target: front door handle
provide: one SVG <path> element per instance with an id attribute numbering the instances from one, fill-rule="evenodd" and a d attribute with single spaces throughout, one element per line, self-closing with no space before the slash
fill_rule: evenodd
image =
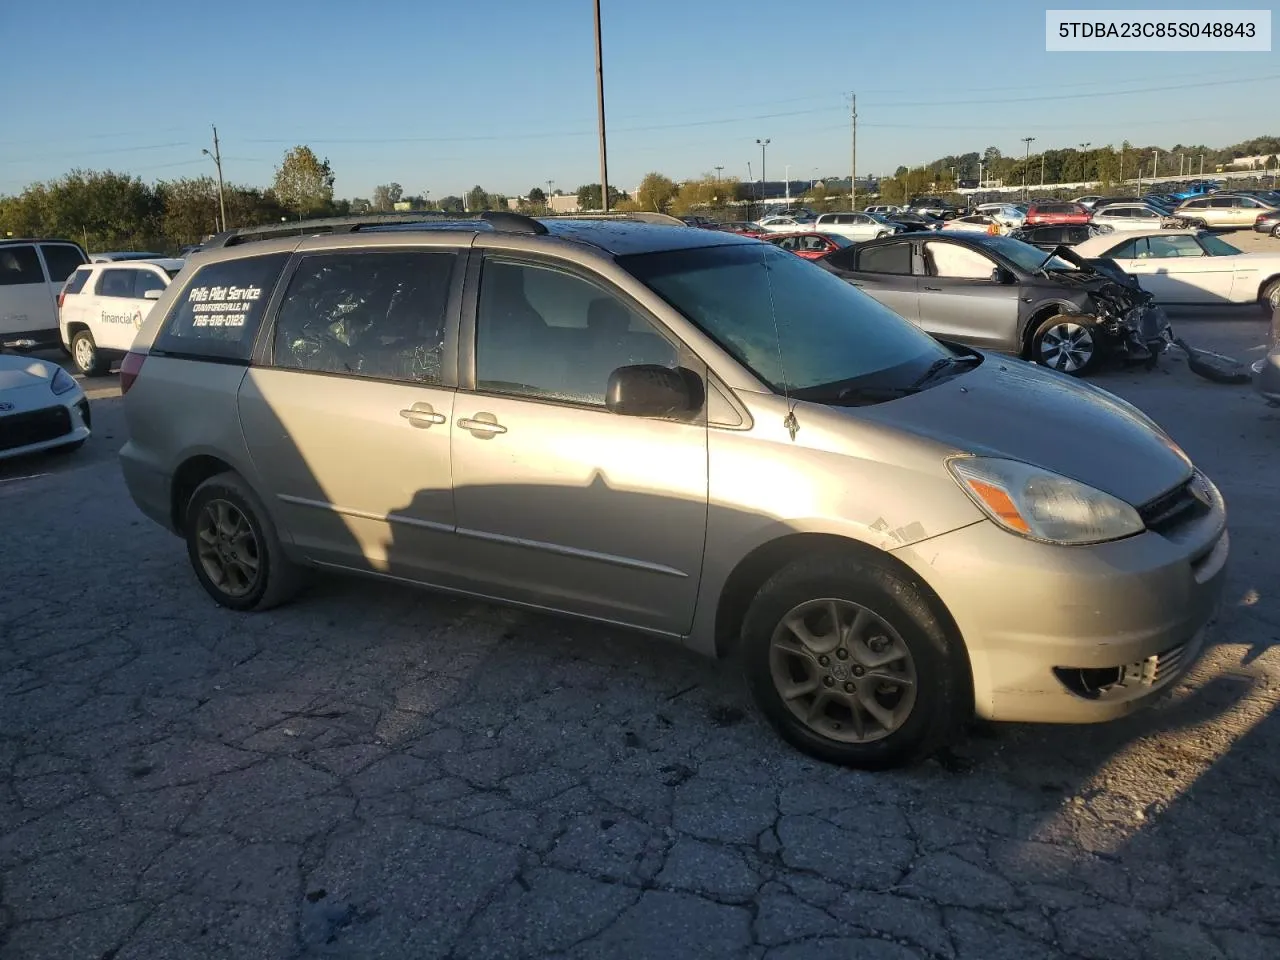
<path id="1" fill-rule="evenodd" d="M 496 417 L 491 413 L 481 412 L 476 414 L 474 418 L 460 418 L 457 422 L 458 426 L 480 436 L 491 436 L 507 432 L 507 428 L 497 422 Z"/>
<path id="2" fill-rule="evenodd" d="M 426 428 L 432 425 L 446 422 L 446 416 L 435 412 L 433 408 L 429 403 L 421 402 L 415 402 L 408 408 L 399 411 L 400 416 L 406 419 L 414 426 L 420 428 Z"/>
<path id="3" fill-rule="evenodd" d="M 941 288 L 934 287 L 930 286 L 923 286 L 922 290 L 933 292 L 941 292 Z"/>

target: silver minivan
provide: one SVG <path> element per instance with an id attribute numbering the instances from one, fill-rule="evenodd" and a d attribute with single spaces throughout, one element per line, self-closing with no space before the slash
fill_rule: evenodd
<path id="1" fill-rule="evenodd" d="M 835 276 L 772 245 L 726 233 L 622 219 L 537 220 L 505 213 L 462 222 L 424 222 L 422 214 L 265 228 L 223 235 L 192 257 L 149 314 L 120 370 L 129 437 L 120 454 L 128 489 L 143 512 L 182 537 L 197 580 L 219 604 L 248 612 L 284 602 L 300 590 L 307 568 L 344 571 L 576 616 L 673 640 L 713 657 L 737 657 L 761 712 L 792 745 L 832 762 L 874 768 L 918 759 L 953 737 L 971 715 L 998 720 L 1090 722 L 1126 714 L 1170 686 L 1196 658 L 1219 600 L 1228 552 L 1225 506 L 1216 488 L 1150 418 L 1112 395 L 1049 370 L 934 339 Z"/>

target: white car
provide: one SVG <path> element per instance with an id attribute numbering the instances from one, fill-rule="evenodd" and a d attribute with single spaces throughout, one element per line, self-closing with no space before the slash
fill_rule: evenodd
<path id="1" fill-rule="evenodd" d="M 855 241 L 865 241 L 904 232 L 900 226 L 871 213 L 850 211 L 848 212 L 828 213 L 819 215 L 811 228 L 813 231 L 839 235 Z"/>
<path id="2" fill-rule="evenodd" d="M 940 228 L 942 232 L 963 232 L 993 234 L 1004 234 L 1008 232 L 1008 228 L 993 217 L 986 214 L 973 214 L 946 221 Z"/>
<path id="3" fill-rule="evenodd" d="M 988 203 L 979 205 L 975 209 L 975 213 L 990 216 L 1003 226 L 1011 230 L 1022 228 L 1025 222 L 1026 210 L 1016 205 L 1008 203 Z"/>
<path id="4" fill-rule="evenodd" d="M 1073 199 L 1072 202 L 1091 210 L 1097 202 L 1105 198 L 1099 195 L 1088 195 Z"/>
<path id="5" fill-rule="evenodd" d="M 71 374 L 53 362 L 20 355 L 0 354 L 0 459 L 55 449 L 71 451 L 81 446 L 90 435 L 91 423 L 89 404 L 80 385 Z"/>
<path id="6" fill-rule="evenodd" d="M 1269 313 L 1271 297 L 1280 291 L 1280 253 L 1245 253 L 1218 237 L 1206 232 L 1180 230 L 1116 234 L 1094 237 L 1077 245 L 1073 250 L 1085 259 L 1111 258 L 1159 302 L 1169 304 L 1191 304 L 1258 303 Z"/>
<path id="7" fill-rule="evenodd" d="M 1195 227 L 1207 229 L 1218 229 L 1251 228 L 1259 215 L 1277 209 L 1255 197 L 1236 194 L 1219 193 L 1188 199 L 1175 209 L 1175 214 Z"/>
<path id="8" fill-rule="evenodd" d="M 58 342 L 58 314 L 56 300 L 58 289 L 76 268 L 89 260 L 82 248 L 73 242 L 60 240 L 0 240 L 0 347 L 28 350 L 56 346 Z"/>
<path id="9" fill-rule="evenodd" d="M 1158 229 L 1173 229 L 1183 225 L 1183 221 L 1145 203 L 1115 204 L 1106 206 L 1092 213 L 1091 221 L 1096 224 L 1110 226 L 1114 232 L 1130 232 L 1134 231 L 1147 232 Z"/>
<path id="10" fill-rule="evenodd" d="M 800 217 L 776 215 L 762 218 L 757 222 L 760 228 L 766 232 L 773 233 L 784 233 L 801 232 L 813 229 L 813 221 Z"/>
<path id="11" fill-rule="evenodd" d="M 865 208 L 864 212 L 885 217 L 904 212 L 903 207 L 896 205 L 884 205 L 883 204 L 869 206 Z"/>
<path id="12" fill-rule="evenodd" d="M 72 274 L 58 299 L 60 336 L 64 347 L 70 354 L 77 368 L 86 376 L 98 376 L 108 372 L 112 363 L 127 354 L 137 332 L 154 304 L 183 266 L 184 261 L 179 259 L 155 259 L 95 263 L 80 267 Z"/>

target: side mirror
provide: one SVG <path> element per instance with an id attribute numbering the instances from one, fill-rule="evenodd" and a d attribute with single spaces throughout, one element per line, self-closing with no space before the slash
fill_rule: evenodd
<path id="1" fill-rule="evenodd" d="M 705 398 L 702 380 L 692 371 L 685 368 L 674 369 L 655 364 L 641 364 L 620 367 L 610 373 L 605 398 L 607 408 L 617 415 L 680 420 L 689 420 L 702 408 Z"/>
<path id="2" fill-rule="evenodd" d="M 1012 274 L 1003 267 L 997 266 L 993 270 L 990 278 L 993 283 L 1002 284 L 1007 284 L 1012 282 L 1014 278 Z"/>
<path id="3" fill-rule="evenodd" d="M 147 300 L 159 300 L 165 291 L 162 289 L 154 288 L 144 291 L 143 298 Z"/>

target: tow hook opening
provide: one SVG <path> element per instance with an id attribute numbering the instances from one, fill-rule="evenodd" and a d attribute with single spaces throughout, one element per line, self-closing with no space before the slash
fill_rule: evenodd
<path id="1" fill-rule="evenodd" d="M 1058 680 L 1072 693 L 1085 699 L 1098 699 L 1109 690 L 1120 683 L 1124 675 L 1124 667 L 1117 666 L 1101 668 L 1078 668 L 1054 667 L 1053 671 Z"/>

